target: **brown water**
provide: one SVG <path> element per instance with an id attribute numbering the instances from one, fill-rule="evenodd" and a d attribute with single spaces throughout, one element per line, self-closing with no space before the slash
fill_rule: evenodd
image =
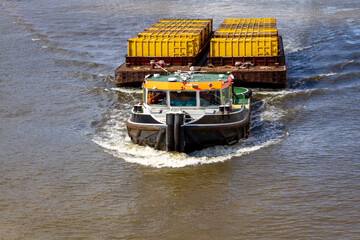
<path id="1" fill-rule="evenodd" d="M 63 1 L 45 0 L 11 1 L 0 0 L 0 239 L 360 239 L 360 129 L 359 125 L 360 111 L 359 101 L 360 85 L 360 7 L 358 1 L 240 1 L 144 1 L 87 0 Z M 214 18 L 215 30 L 224 18 L 237 18 L 241 17 L 277 17 L 279 32 L 283 35 L 288 67 L 288 88 L 281 90 L 254 89 L 254 96 L 250 138 L 234 146 L 210 148 L 189 154 L 165 153 L 132 144 L 127 136 L 124 123 L 132 106 L 140 101 L 141 93 L 138 89 L 114 88 L 113 70 L 123 62 L 126 51 L 126 40 L 162 18 Z"/>

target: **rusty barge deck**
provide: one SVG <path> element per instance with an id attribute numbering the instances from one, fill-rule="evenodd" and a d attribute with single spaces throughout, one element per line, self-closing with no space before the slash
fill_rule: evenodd
<path id="1" fill-rule="evenodd" d="M 272 88 L 286 88 L 286 66 L 256 66 L 243 69 L 236 69 L 234 66 L 226 65 L 224 66 L 213 67 L 203 66 L 194 66 L 194 70 L 206 73 L 224 73 L 231 72 L 234 76 L 234 85 L 237 86 L 251 87 Z M 149 66 L 135 66 L 127 67 L 124 62 L 120 67 L 115 70 L 115 84 L 120 87 L 123 86 L 140 87 L 146 75 L 155 73 L 162 74 L 166 73 L 162 68 L 155 68 L 153 69 Z M 172 73 L 180 70 L 185 71 L 189 71 L 189 66 L 169 66 L 163 68 Z"/>

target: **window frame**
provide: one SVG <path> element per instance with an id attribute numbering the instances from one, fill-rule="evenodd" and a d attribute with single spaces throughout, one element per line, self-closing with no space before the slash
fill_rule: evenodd
<path id="1" fill-rule="evenodd" d="M 226 86 L 226 87 L 219 89 L 204 89 L 195 91 L 196 102 L 195 100 L 196 105 L 194 106 L 172 106 L 171 103 L 171 98 L 170 96 L 171 92 L 194 92 L 194 91 L 178 90 L 166 90 L 150 89 L 144 88 L 142 93 L 143 95 L 143 103 L 150 106 L 165 107 L 184 107 L 197 108 L 216 107 L 229 103 L 231 104 L 232 93 L 231 92 L 232 86 Z M 220 94 L 220 103 L 219 105 L 215 105 L 201 106 L 201 102 L 200 93 L 203 92 L 213 92 L 217 90 Z M 148 96 L 150 92 L 164 92 L 166 95 L 166 104 L 161 105 L 159 104 L 148 104 Z M 228 93 L 228 102 L 225 101 L 225 94 L 223 94 L 226 90 Z"/>
<path id="2" fill-rule="evenodd" d="M 145 89 L 144 93 L 146 93 L 144 97 L 144 104 L 151 106 L 164 107 L 168 107 L 169 103 L 168 98 L 169 100 L 168 90 L 149 89 L 143 88 Z M 154 104 L 156 103 L 150 104 L 148 102 L 148 97 L 150 92 L 161 92 L 165 93 L 166 104 Z"/>
<path id="3" fill-rule="evenodd" d="M 198 92 L 200 91 L 194 91 L 178 90 L 168 90 L 168 97 L 169 95 L 168 99 L 169 99 L 168 103 L 169 107 L 181 107 L 198 108 L 198 94 L 199 96 Z M 195 105 L 193 106 L 181 106 L 171 105 L 171 93 L 173 92 L 180 93 L 178 92 L 183 93 L 184 91 L 184 93 L 188 92 L 189 93 L 195 93 Z"/>

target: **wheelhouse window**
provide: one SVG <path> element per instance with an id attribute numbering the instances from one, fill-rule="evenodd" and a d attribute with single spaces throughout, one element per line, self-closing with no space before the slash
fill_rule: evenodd
<path id="1" fill-rule="evenodd" d="M 223 104 L 229 103 L 230 101 L 230 91 L 229 89 L 231 88 L 227 87 L 225 88 L 224 88 L 221 90 L 222 94 L 222 100 Z"/>
<path id="2" fill-rule="evenodd" d="M 196 106 L 196 92 L 178 91 L 170 91 L 170 105 L 173 106 Z"/>
<path id="3" fill-rule="evenodd" d="M 209 91 L 200 91 L 200 106 L 209 106 L 216 105 L 214 106 L 221 105 L 221 98 L 220 91 L 218 90 L 211 90 Z"/>
<path id="4" fill-rule="evenodd" d="M 167 104 L 166 97 L 166 93 L 165 91 L 153 90 L 148 90 L 147 98 L 146 100 L 147 104 L 152 105 L 162 105 L 166 106 Z"/>

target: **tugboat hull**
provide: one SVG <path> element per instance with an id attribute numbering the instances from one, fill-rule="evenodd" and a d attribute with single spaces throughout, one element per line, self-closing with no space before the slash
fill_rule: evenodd
<path id="1" fill-rule="evenodd" d="M 243 139 L 247 138 L 249 134 L 249 124 L 250 120 L 249 113 L 250 111 L 243 107 L 242 111 L 233 112 L 228 114 L 223 114 L 205 115 L 201 118 L 195 121 L 186 123 L 182 122 L 183 118 L 182 114 L 174 114 L 173 121 L 171 121 L 171 114 L 168 114 L 166 124 L 159 122 L 150 115 L 143 117 L 135 116 L 141 114 L 133 113 L 126 124 L 131 141 L 137 144 L 145 146 L 149 146 L 159 150 L 185 152 L 187 153 L 216 145 L 232 145 Z M 149 118 L 154 119 L 149 123 L 141 122 L 145 119 L 149 120 Z"/>

